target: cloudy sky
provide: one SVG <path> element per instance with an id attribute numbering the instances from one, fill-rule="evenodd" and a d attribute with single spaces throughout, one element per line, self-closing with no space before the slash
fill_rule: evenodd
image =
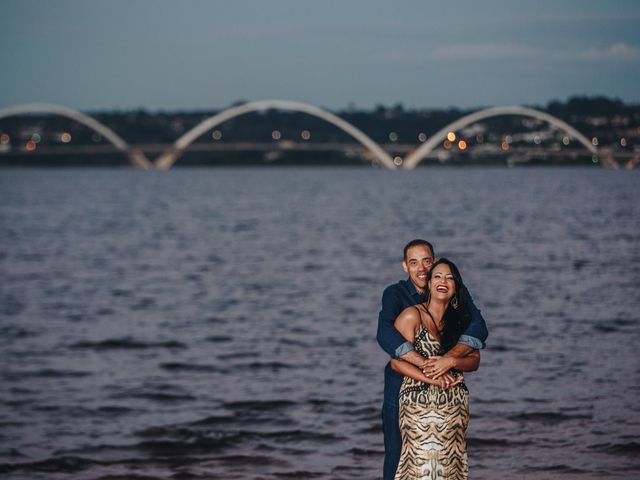
<path id="1" fill-rule="evenodd" d="M 409 107 L 471 107 L 510 104 L 539 105 L 576 94 L 605 95 L 640 103 L 640 1 L 485 1 L 291 0 L 186 0 L 76 0 L 2 0 L 0 20 L 0 107 L 26 102 L 42 101 L 84 110 L 142 107 L 153 110 L 208 109 L 225 107 L 238 100 L 289 99 L 340 110 L 351 104 L 363 109 L 400 102 Z"/>

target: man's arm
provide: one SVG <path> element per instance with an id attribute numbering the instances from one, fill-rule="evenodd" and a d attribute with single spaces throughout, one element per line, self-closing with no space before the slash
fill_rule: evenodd
<path id="1" fill-rule="evenodd" d="M 446 377 L 447 372 L 452 369 L 467 372 L 474 371 L 478 369 L 480 361 L 480 352 L 477 350 L 473 350 L 465 356 L 459 358 L 451 356 L 435 356 L 427 359 L 424 372 L 426 376 L 435 380 Z M 445 375 L 441 377 L 440 369 L 444 369 Z"/>
<path id="2" fill-rule="evenodd" d="M 449 374 L 443 375 L 436 379 L 424 374 L 419 368 L 403 360 L 391 359 L 391 367 L 397 372 L 405 376 L 419 381 L 425 383 L 436 385 L 444 389 L 452 388 L 463 381 L 464 377 L 460 374 L 457 378 Z"/>
<path id="3" fill-rule="evenodd" d="M 394 322 L 396 318 L 404 309 L 403 305 L 398 293 L 395 291 L 394 286 L 390 286 L 383 292 L 382 301 L 382 306 L 378 319 L 377 340 L 382 349 L 392 358 L 398 358 L 406 354 L 411 351 L 415 354 L 419 356 L 413 349 L 412 343 L 407 341 L 394 326 Z M 409 356 L 414 357 L 414 355 Z"/>

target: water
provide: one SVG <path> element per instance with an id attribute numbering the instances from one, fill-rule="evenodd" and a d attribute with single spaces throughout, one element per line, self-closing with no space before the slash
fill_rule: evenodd
<path id="1" fill-rule="evenodd" d="M 0 174 L 0 362 L 0 474 L 6 479 L 177 479 L 380 478 L 383 452 L 380 416 L 385 356 L 374 340 L 382 288 L 403 277 L 399 261 L 404 243 L 417 236 L 433 241 L 438 254 L 455 259 L 492 332 L 478 372 L 466 376 L 471 394 L 469 440 L 470 473 L 473 479 L 639 478 L 640 474 L 640 367 L 636 350 L 639 335 L 640 223 L 639 173 L 588 169 L 420 169 L 411 173 L 361 169 L 181 169 L 159 174 L 126 169 L 2 170 Z"/>

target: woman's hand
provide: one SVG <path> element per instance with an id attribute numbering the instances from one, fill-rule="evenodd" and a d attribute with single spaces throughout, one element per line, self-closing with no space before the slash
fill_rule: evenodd
<path id="1" fill-rule="evenodd" d="M 423 373 L 429 378 L 433 379 L 437 379 L 455 367 L 455 360 L 453 357 L 443 356 L 432 356 L 427 359 L 423 365 Z"/>
<path id="2" fill-rule="evenodd" d="M 445 390 L 452 388 L 461 383 L 464 379 L 463 375 L 454 376 L 448 372 L 436 379 L 425 377 L 422 381 L 429 384 L 437 386 Z"/>

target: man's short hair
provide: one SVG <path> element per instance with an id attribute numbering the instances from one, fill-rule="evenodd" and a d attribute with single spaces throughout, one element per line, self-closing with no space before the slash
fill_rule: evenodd
<path id="1" fill-rule="evenodd" d="M 407 257 L 407 253 L 409 249 L 415 246 L 423 245 L 427 247 L 428 247 L 431 252 L 432 255 L 434 255 L 434 250 L 433 245 L 429 242 L 425 240 L 421 239 L 414 239 L 405 245 L 403 255 L 404 260 L 406 261 Z"/>

